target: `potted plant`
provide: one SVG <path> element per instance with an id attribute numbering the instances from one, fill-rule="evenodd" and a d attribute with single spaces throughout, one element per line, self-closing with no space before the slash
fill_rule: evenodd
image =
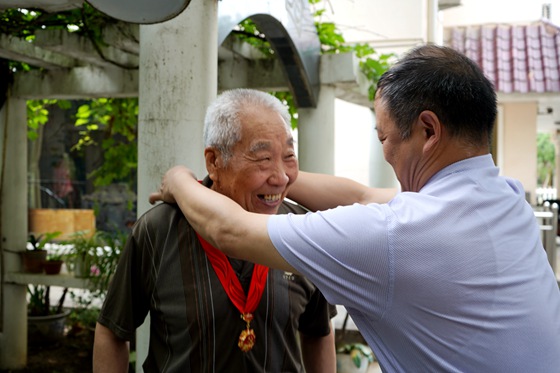
<path id="1" fill-rule="evenodd" d="M 112 276 L 115 271 L 126 240 L 128 236 L 128 232 L 120 231 L 109 232 L 97 231 L 94 239 L 89 239 L 79 234 L 75 236 L 71 242 L 75 244 L 72 255 L 76 257 L 87 256 L 87 268 L 82 269 L 83 274 L 87 274 L 88 289 L 76 292 L 71 291 L 70 296 L 74 304 L 73 311 L 69 318 L 70 324 L 69 335 L 88 331 L 93 333 L 99 311 L 98 305 L 103 303 Z M 81 259 L 76 262 L 78 266 Z"/>
<path id="2" fill-rule="evenodd" d="M 100 244 L 99 235 L 99 231 L 91 235 L 86 231 L 78 231 L 71 235 L 71 239 L 65 242 L 70 246 L 68 257 L 71 267 L 75 277 L 82 278 L 87 278 L 91 276 L 91 269 Z"/>
<path id="3" fill-rule="evenodd" d="M 29 302 L 28 303 L 28 333 L 31 339 L 40 339 L 48 341 L 54 341 L 58 340 L 64 336 L 64 329 L 65 321 L 70 311 L 64 309 L 63 306 L 68 289 L 64 288 L 56 306 L 51 306 L 50 299 L 51 286 L 39 285 L 28 285 Z"/>
<path id="4" fill-rule="evenodd" d="M 126 241 L 129 232 L 119 231 L 110 232 L 100 231 L 97 237 L 99 245 L 93 260 L 91 271 L 92 276 L 91 281 L 95 287 L 97 289 L 102 293 L 106 292 L 113 274 L 115 271 Z"/>
<path id="5" fill-rule="evenodd" d="M 374 358 L 374 354 L 370 347 L 361 343 L 348 343 L 337 348 L 337 373 L 352 373 L 350 372 L 362 373 L 367 372 L 369 364 L 373 362 Z"/>
<path id="6" fill-rule="evenodd" d="M 92 237 L 88 236 L 82 232 L 78 232 L 74 234 L 71 240 L 67 242 L 71 246 L 69 255 L 72 259 L 72 265 L 75 278 L 76 277 L 88 278 L 95 289 L 106 290 L 111 277 L 114 272 L 127 237 L 127 232 L 111 232 L 97 231 Z"/>
<path id="7" fill-rule="evenodd" d="M 363 339 L 360 334 L 359 340 L 356 337 L 352 338 L 347 336 L 347 326 L 350 314 L 346 313 L 340 333 L 337 333 L 336 348 L 337 373 L 363 373 L 367 372 L 369 365 L 374 361 L 374 354 L 370 347 L 366 344 L 361 342 Z"/>
<path id="8" fill-rule="evenodd" d="M 45 245 L 61 234 L 61 232 L 50 232 L 37 236 L 33 233 L 29 234 L 28 249 L 22 253 L 23 267 L 25 272 L 30 273 L 43 273 L 43 265 L 47 258 L 47 252 L 45 249 Z"/>

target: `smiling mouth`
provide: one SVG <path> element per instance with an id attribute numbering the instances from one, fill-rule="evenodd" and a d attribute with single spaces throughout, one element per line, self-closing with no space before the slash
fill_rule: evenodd
<path id="1" fill-rule="evenodd" d="M 267 203 L 273 203 L 279 201 L 282 197 L 282 195 L 280 194 L 261 194 L 257 197 Z"/>

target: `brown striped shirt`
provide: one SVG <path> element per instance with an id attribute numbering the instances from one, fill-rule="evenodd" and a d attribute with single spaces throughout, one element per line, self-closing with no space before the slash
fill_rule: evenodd
<path id="1" fill-rule="evenodd" d="M 298 331 L 311 336 L 323 336 L 329 334 L 329 320 L 337 312 L 326 301 L 316 287 L 305 278 L 278 270 L 270 270 L 264 292 L 251 325 L 256 334 L 256 344 L 250 352 L 244 353 L 237 346 L 237 339 L 245 326 L 239 312 L 227 297 L 192 228 L 176 205 L 160 204 L 150 210 L 138 220 L 127 242 L 98 320 L 121 338 L 131 340 L 149 312 L 150 316 L 150 342 L 148 356 L 143 365 L 145 372 L 305 372 L 297 337 Z M 253 266 L 251 262 L 229 259 L 246 292 L 250 282 Z M 305 209 L 285 201 L 279 213 L 304 213 Z"/>

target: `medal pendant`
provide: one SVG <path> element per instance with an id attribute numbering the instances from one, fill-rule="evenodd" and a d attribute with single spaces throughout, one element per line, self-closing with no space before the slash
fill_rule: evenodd
<path id="1" fill-rule="evenodd" d="M 250 313 L 245 313 L 240 316 L 246 323 L 246 329 L 242 331 L 239 337 L 238 343 L 238 347 L 244 352 L 248 352 L 253 348 L 256 338 L 254 331 L 250 326 L 250 322 L 251 322 L 254 316 Z"/>
<path id="2" fill-rule="evenodd" d="M 251 350 L 253 347 L 256 339 L 255 334 L 253 329 L 248 328 L 244 330 L 243 330 L 240 335 L 239 337 L 238 346 L 243 352 L 247 352 Z"/>

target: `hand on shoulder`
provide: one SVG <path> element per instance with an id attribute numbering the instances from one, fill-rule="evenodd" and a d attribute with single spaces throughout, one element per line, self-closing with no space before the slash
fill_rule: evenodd
<path id="1" fill-rule="evenodd" d="M 154 192 L 149 195 L 149 201 L 152 205 L 159 201 L 170 203 L 176 203 L 175 196 L 175 192 L 180 185 L 191 179 L 196 180 L 196 177 L 191 170 L 184 166 L 179 165 L 171 168 L 163 175 L 161 184 L 158 191 Z"/>

